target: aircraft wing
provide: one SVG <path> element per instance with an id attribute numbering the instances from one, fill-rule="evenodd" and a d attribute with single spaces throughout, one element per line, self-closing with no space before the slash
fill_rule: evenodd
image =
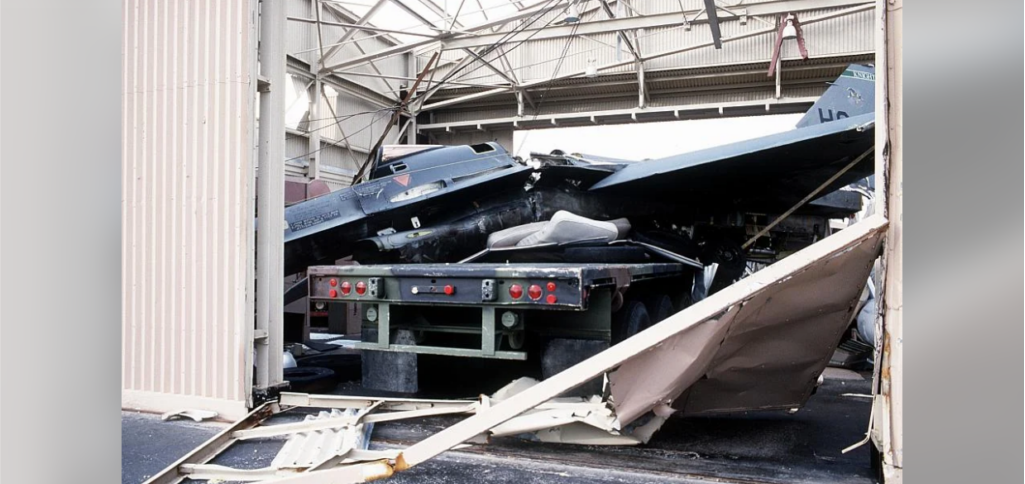
<path id="1" fill-rule="evenodd" d="M 867 113 L 820 124 L 816 124 L 764 137 L 627 166 L 596 183 L 590 188 L 592 192 L 660 199 L 666 201 L 716 203 L 752 210 L 784 210 L 797 203 L 866 151 L 869 155 L 820 193 L 824 195 L 873 174 L 874 113 Z"/>

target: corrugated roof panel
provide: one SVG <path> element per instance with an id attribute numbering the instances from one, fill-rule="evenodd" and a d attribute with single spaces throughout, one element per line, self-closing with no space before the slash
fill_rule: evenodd
<path id="1" fill-rule="evenodd" d="M 366 450 L 369 446 L 373 423 L 294 434 L 290 436 L 274 458 L 271 464 L 271 468 L 305 468 L 321 462 L 331 457 L 344 454 L 353 449 Z M 348 409 L 344 410 L 334 409 L 330 411 L 322 411 L 315 415 L 306 415 L 303 422 L 312 422 L 328 419 L 339 419 L 345 417 L 355 417 L 360 411 L 356 409 Z"/>

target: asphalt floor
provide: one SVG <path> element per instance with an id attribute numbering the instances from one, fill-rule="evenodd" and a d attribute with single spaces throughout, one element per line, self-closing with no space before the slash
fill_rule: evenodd
<path id="1" fill-rule="evenodd" d="M 804 408 L 792 415 L 786 412 L 753 412 L 711 417 L 671 418 L 646 447 L 598 447 L 536 443 L 514 438 L 493 439 L 489 445 L 474 445 L 458 451 L 451 451 L 388 480 L 397 483 L 468 483 L 482 481 L 504 483 L 706 483 L 710 481 L 734 483 L 809 483 L 868 484 L 876 482 L 870 463 L 870 444 L 843 455 L 841 450 L 864 438 L 871 406 L 870 400 L 860 396 L 871 392 L 868 376 L 846 371 L 829 371 L 824 383 Z M 188 420 L 162 421 L 159 416 L 126 412 L 122 414 L 122 484 L 140 484 L 223 429 L 226 424 L 193 422 Z M 406 447 L 455 422 L 459 418 L 431 418 L 379 424 L 373 430 L 371 449 L 394 449 Z M 213 463 L 246 470 L 267 466 L 285 441 L 278 438 L 235 443 Z M 340 384 L 337 393 L 358 393 L 358 383 Z M 272 418 L 287 421 L 302 418 L 302 414 L 288 412 Z"/>

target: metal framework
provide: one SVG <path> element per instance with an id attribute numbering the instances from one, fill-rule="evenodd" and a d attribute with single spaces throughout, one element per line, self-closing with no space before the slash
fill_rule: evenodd
<path id="1" fill-rule="evenodd" d="M 345 33 L 337 39 L 319 39 L 319 59 L 315 68 L 320 77 L 335 74 L 378 78 L 384 81 L 409 80 L 411 72 L 404 78 L 383 72 L 377 65 L 380 60 L 403 54 L 417 56 L 430 52 L 463 54 L 457 60 L 448 56 L 432 70 L 432 74 L 442 74 L 442 78 L 432 80 L 418 95 L 418 105 L 422 111 L 435 110 L 511 92 L 533 104 L 532 91 L 562 80 L 585 77 L 588 72 L 575 70 L 544 79 L 524 80 L 529 66 L 516 65 L 507 53 L 523 44 L 555 39 L 580 38 L 594 41 L 604 49 L 626 49 L 631 58 L 596 66 L 599 73 L 632 66 L 638 86 L 638 107 L 645 108 L 648 95 L 645 79 L 646 63 L 659 58 L 707 48 L 722 49 L 724 44 L 776 33 L 778 17 L 793 12 L 844 8 L 804 20 L 805 25 L 853 14 L 874 8 L 869 0 L 772 0 L 733 7 L 715 0 L 704 0 L 704 8 L 687 10 L 681 1 L 679 11 L 642 13 L 643 3 L 623 0 L 540 0 L 529 6 L 513 0 L 515 12 L 504 16 L 491 16 L 481 0 L 465 0 L 447 3 L 447 10 L 433 0 L 376 0 L 362 17 L 343 10 L 335 3 L 312 0 L 317 6 L 315 19 L 289 17 L 293 21 L 315 24 L 320 33 L 324 26 L 343 27 Z M 708 41 L 646 54 L 641 47 L 644 39 L 639 33 L 650 29 L 684 28 L 688 31 L 698 25 L 709 30 Z M 470 93 L 431 103 L 425 101 L 441 89 L 485 87 L 490 83 L 473 82 L 468 74 L 484 69 L 502 81 L 486 91 Z M 427 29 L 427 33 L 410 29 L 383 28 L 373 24 L 372 19 L 389 4 Z M 415 40 L 370 51 L 363 49 L 355 35 L 360 32 L 412 36 Z M 724 33 L 721 22 L 738 21 L 745 26 L 751 18 L 766 24 L 766 28 L 730 35 Z M 561 19 L 571 5 L 587 5 L 576 23 Z M 350 43 L 356 46 L 361 55 L 336 60 L 342 46 Z M 470 25 L 461 17 L 471 13 L 481 13 L 485 21 Z M 616 45 L 609 45 L 592 37 L 600 34 L 616 34 Z M 320 14 L 322 8 L 338 21 L 325 20 Z M 373 73 L 359 69 L 370 65 Z"/>

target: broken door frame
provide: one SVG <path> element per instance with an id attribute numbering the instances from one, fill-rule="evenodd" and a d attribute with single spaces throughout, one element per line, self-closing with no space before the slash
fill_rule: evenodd
<path id="1" fill-rule="evenodd" d="M 883 77 L 876 82 L 876 153 L 875 158 L 876 214 L 888 218 L 891 222 L 887 230 L 881 268 L 878 275 L 881 281 L 877 308 L 876 335 L 876 369 L 873 388 L 875 396 L 870 436 L 876 448 L 882 455 L 883 476 L 887 484 L 902 482 L 903 404 L 902 392 L 903 375 L 902 352 L 903 314 L 902 278 L 903 274 L 902 249 L 903 223 L 902 70 L 902 0 L 877 0 L 876 8 L 877 22 L 876 54 L 877 76 Z"/>

